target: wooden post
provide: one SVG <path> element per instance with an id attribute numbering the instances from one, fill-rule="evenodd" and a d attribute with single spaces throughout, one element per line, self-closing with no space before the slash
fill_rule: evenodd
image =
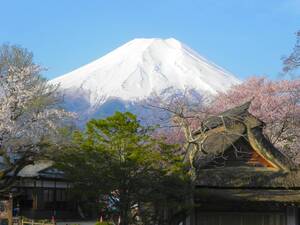
<path id="1" fill-rule="evenodd" d="M 185 223 L 183 224 L 188 225 L 190 225 L 190 221 L 191 223 L 190 219 L 190 215 L 188 215 L 185 219 Z"/>
<path id="2" fill-rule="evenodd" d="M 185 223 L 183 224 L 190 225 L 195 225 L 196 223 L 195 219 L 197 211 L 196 207 L 194 207 L 190 212 L 186 219 L 185 218 Z"/>
<path id="3" fill-rule="evenodd" d="M 9 195 L 8 205 L 7 210 L 8 210 L 7 213 L 8 221 L 8 225 L 13 225 L 13 197 L 11 193 Z"/>
<path id="4" fill-rule="evenodd" d="M 287 225 L 298 225 L 298 217 L 297 213 L 298 215 L 297 207 L 293 206 L 288 206 L 286 210 L 286 217 Z"/>

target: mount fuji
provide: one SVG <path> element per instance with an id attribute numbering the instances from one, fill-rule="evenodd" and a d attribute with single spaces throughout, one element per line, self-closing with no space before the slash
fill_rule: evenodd
<path id="1" fill-rule="evenodd" d="M 164 93 L 176 93 L 191 90 L 200 95 L 214 95 L 220 92 L 224 92 L 232 86 L 241 83 L 235 76 L 201 56 L 186 45 L 173 38 L 165 39 L 154 39 L 135 39 L 125 44 L 104 56 L 71 72 L 50 81 L 51 84 L 59 84 L 61 90 L 64 94 L 66 107 L 70 110 L 76 112 L 83 118 L 89 118 L 97 116 L 107 116 L 117 110 L 121 111 L 130 110 L 141 101 L 145 100 L 153 95 L 160 95 Z"/>

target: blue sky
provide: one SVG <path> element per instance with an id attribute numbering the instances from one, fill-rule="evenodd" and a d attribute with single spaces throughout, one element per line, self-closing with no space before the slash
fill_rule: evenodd
<path id="1" fill-rule="evenodd" d="M 281 57 L 289 54 L 295 42 L 295 32 L 300 29 L 300 0 L 197 0 L 73 0 L 0 0 L 0 43 L 19 44 L 34 52 L 36 62 L 49 69 L 44 75 L 50 79 L 70 71 L 100 57 L 119 46 L 134 38 L 146 37 L 157 37 L 164 38 L 173 37 L 188 45 L 199 53 L 243 79 L 251 75 L 265 75 L 276 79 L 281 69 Z"/>

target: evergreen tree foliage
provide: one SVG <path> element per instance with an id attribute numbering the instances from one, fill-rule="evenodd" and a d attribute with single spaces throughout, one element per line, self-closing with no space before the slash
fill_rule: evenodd
<path id="1" fill-rule="evenodd" d="M 184 211 L 184 203 L 190 190 L 189 189 L 189 181 L 181 156 L 176 153 L 176 146 L 164 143 L 163 140 L 158 140 L 151 137 L 152 128 L 144 127 L 140 124 L 135 115 L 128 112 L 124 113 L 117 112 L 112 116 L 105 119 L 93 120 L 87 123 L 86 130 L 83 132 L 78 131 L 74 133 L 73 146 L 65 151 L 63 155 L 59 157 L 60 161 L 58 165 L 74 183 L 75 188 L 81 192 L 86 198 L 97 200 L 97 206 L 99 207 L 103 217 L 120 217 L 121 225 L 136 224 L 164 224 L 169 223 L 172 213 L 172 218 L 176 218 L 175 214 L 182 215 Z"/>

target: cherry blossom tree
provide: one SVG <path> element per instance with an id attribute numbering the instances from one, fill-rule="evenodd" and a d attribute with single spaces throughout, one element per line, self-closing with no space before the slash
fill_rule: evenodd
<path id="1" fill-rule="evenodd" d="M 154 96 L 145 103 L 145 105 L 153 110 L 153 114 L 156 120 L 151 119 L 152 124 L 154 120 L 156 124 L 159 124 L 159 128 L 155 130 L 154 135 L 155 137 L 164 138 L 167 143 L 177 144 L 181 146 L 179 151 L 176 153 L 183 155 L 185 160 L 189 166 L 189 172 L 192 178 L 195 178 L 195 169 L 193 166 L 193 160 L 195 155 L 199 153 L 207 155 L 203 148 L 199 145 L 199 135 L 194 135 L 195 131 L 198 131 L 206 123 L 208 118 L 215 116 L 218 116 L 217 113 L 210 110 L 210 106 L 211 98 L 205 95 L 198 95 L 192 90 L 187 89 L 182 93 L 178 93 L 170 95 L 167 94 L 163 96 Z"/>
<path id="2" fill-rule="evenodd" d="M 221 93 L 217 96 L 210 109 L 213 112 L 220 112 L 248 101 L 252 100 L 249 112 L 261 120 L 266 124 L 264 131 L 266 135 L 273 144 L 294 158 L 299 160 L 300 134 L 300 80 L 283 80 L 273 81 L 263 77 L 252 77 L 241 84 L 233 87 L 226 93 Z"/>
<path id="3" fill-rule="evenodd" d="M 300 32 L 299 30 L 296 34 L 296 39 L 297 37 L 296 43 L 292 52 L 288 57 L 284 57 L 283 60 L 283 71 L 286 73 L 291 73 L 296 71 L 300 66 Z M 294 76 L 299 78 L 299 75 L 293 74 Z"/>
<path id="4" fill-rule="evenodd" d="M 61 99 L 57 91 L 57 87 L 49 85 L 45 79 L 40 76 L 42 68 L 33 62 L 33 55 L 27 50 L 17 46 L 5 45 L 0 47 L 0 161 L 1 165 L 0 170 L 0 192 L 6 192 L 14 182 L 17 175 L 24 167 L 43 157 L 51 148 L 59 148 L 60 144 L 62 129 L 66 124 L 72 115 L 58 107 Z"/>

